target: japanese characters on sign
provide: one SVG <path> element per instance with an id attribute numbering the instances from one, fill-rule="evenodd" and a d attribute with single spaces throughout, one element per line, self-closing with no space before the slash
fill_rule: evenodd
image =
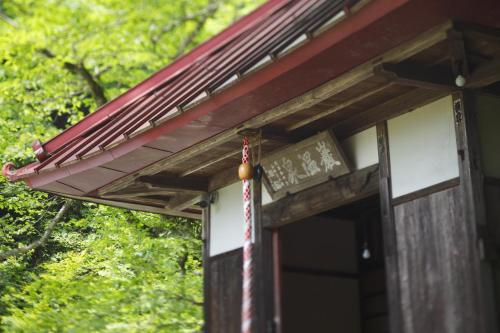
<path id="1" fill-rule="evenodd" d="M 290 146 L 263 159 L 262 163 L 265 173 L 266 186 L 272 197 L 276 198 L 288 192 L 292 193 L 327 180 L 330 177 L 337 177 L 349 173 L 350 169 L 339 145 L 333 135 L 328 130 L 298 143 Z"/>

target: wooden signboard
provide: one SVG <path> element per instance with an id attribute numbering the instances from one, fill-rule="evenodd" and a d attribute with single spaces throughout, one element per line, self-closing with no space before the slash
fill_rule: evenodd
<path id="1" fill-rule="evenodd" d="M 341 148 L 333 134 L 329 131 L 325 131 L 300 142 L 289 146 L 284 149 L 274 153 L 267 157 L 263 158 L 262 163 L 264 171 L 265 186 L 273 199 L 277 199 L 289 193 L 294 193 L 325 181 L 331 177 L 335 178 L 350 172 L 351 170 Z"/>

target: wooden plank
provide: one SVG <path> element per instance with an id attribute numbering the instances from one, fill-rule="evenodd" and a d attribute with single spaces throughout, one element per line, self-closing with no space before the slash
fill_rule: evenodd
<path id="1" fill-rule="evenodd" d="M 374 195 L 378 193 L 378 164 L 352 173 L 288 196 L 264 206 L 262 213 L 263 226 L 269 228 L 275 228 L 334 208 L 364 198 Z"/>
<path id="2" fill-rule="evenodd" d="M 469 236 L 468 218 L 464 211 L 464 198 L 461 187 L 456 187 L 395 206 L 394 214 L 397 233 L 397 245 L 401 292 L 401 307 L 403 311 L 403 328 L 397 332 L 433 332 L 448 333 L 495 332 L 485 329 L 483 319 L 485 314 L 480 303 L 481 293 L 478 289 L 478 281 L 479 270 L 477 266 L 476 241 Z"/>
<path id="3" fill-rule="evenodd" d="M 117 190 L 127 186 L 140 176 L 156 174 L 165 168 L 188 160 L 202 152 L 237 138 L 238 132 L 245 128 L 260 128 L 265 125 L 312 106 L 373 76 L 373 66 L 383 62 L 398 62 L 410 57 L 446 39 L 446 33 L 452 26 L 451 22 L 446 22 L 389 51 L 384 54 L 361 65 L 318 87 L 303 95 L 295 98 L 243 123 L 238 127 L 227 130 L 204 141 L 185 149 L 141 170 L 140 172 L 123 177 L 101 188 L 99 194 Z"/>
<path id="4" fill-rule="evenodd" d="M 233 333 L 240 332 L 241 328 L 241 312 L 242 290 L 242 276 L 241 272 L 242 262 L 242 250 L 238 249 L 218 256 L 211 257 L 208 268 L 210 276 L 208 298 L 210 302 L 207 306 L 209 310 L 207 332 L 210 333 Z"/>
<path id="5" fill-rule="evenodd" d="M 389 314 L 389 322 L 390 332 L 403 332 L 402 327 L 402 312 L 400 304 L 400 283 L 398 259 L 398 253 L 393 210 L 391 203 L 392 195 L 389 144 L 388 137 L 387 122 L 384 121 L 377 124 L 376 128 L 377 134 L 377 141 L 379 160 L 379 180 L 378 178 L 381 210 L 381 219 L 383 239 L 387 297 Z"/>
<path id="6" fill-rule="evenodd" d="M 435 192 L 439 192 L 452 187 L 458 186 L 460 183 L 460 178 L 458 177 L 456 178 L 450 179 L 430 186 L 408 194 L 398 197 L 392 200 L 392 204 L 395 205 L 414 200 L 418 198 L 427 196 Z"/>

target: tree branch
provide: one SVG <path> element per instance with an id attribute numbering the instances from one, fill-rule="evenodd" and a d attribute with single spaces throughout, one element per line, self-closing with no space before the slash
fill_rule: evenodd
<path id="1" fill-rule="evenodd" d="M 107 101 L 103 88 L 101 86 L 86 67 L 83 62 L 75 63 L 68 62 L 64 62 L 63 67 L 72 73 L 78 75 L 85 81 L 89 88 L 93 98 L 98 107 L 104 105 Z M 46 48 L 42 48 L 37 51 L 49 58 L 55 58 L 55 54 Z"/>
<path id="2" fill-rule="evenodd" d="M 0 20 L 2 20 L 8 24 L 15 28 L 17 28 L 19 27 L 16 21 L 4 13 L 0 11 Z"/>
<path id="3" fill-rule="evenodd" d="M 75 201 L 67 199 L 56 215 L 49 224 L 43 234 L 41 238 L 37 240 L 26 246 L 21 247 L 3 252 L 0 252 L 0 262 L 10 257 L 16 257 L 22 254 L 26 253 L 39 247 L 45 244 L 49 238 L 58 222 L 60 222 L 65 216 L 69 210 L 74 204 Z"/>
<path id="4" fill-rule="evenodd" d="M 76 64 L 68 62 L 64 62 L 64 68 L 75 74 L 79 74 L 87 84 L 90 89 L 93 98 L 97 105 L 98 106 L 102 106 L 107 102 L 107 98 L 105 96 L 104 91 L 98 82 L 94 78 L 92 75 L 84 65 L 83 63 Z"/>

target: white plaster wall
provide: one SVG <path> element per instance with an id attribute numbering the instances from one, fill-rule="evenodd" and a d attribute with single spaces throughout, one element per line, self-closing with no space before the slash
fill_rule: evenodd
<path id="1" fill-rule="evenodd" d="M 341 144 L 345 154 L 348 159 L 352 164 L 353 168 L 357 170 L 373 165 L 378 163 L 378 154 L 376 130 L 375 126 L 355 134 L 343 140 Z"/>
<path id="2" fill-rule="evenodd" d="M 451 95 L 439 100 L 388 121 L 389 148 L 391 165 L 393 197 L 398 197 L 430 186 L 459 176 L 459 171 Z"/>
<path id="3" fill-rule="evenodd" d="M 483 95 L 478 95 L 476 108 L 478 112 L 479 139 L 481 147 L 481 156 L 484 176 L 491 177 L 500 178 L 500 98 Z"/>
<path id="4" fill-rule="evenodd" d="M 217 199 L 214 204 L 211 204 L 210 211 L 210 256 L 212 256 L 233 250 L 243 246 L 244 232 L 244 221 L 242 195 L 242 182 L 236 182 L 217 191 L 218 195 Z"/>

